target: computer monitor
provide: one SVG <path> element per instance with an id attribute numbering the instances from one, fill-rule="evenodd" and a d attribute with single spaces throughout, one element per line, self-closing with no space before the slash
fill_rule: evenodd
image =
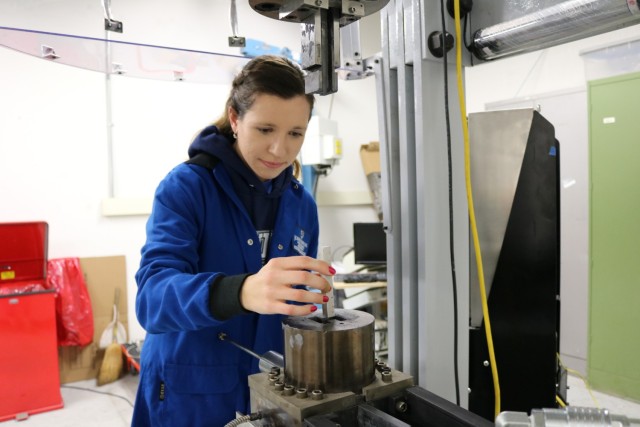
<path id="1" fill-rule="evenodd" d="M 386 253 L 386 234 L 383 228 L 383 222 L 375 222 L 371 223 L 353 223 L 354 254 L 354 261 L 356 264 L 369 265 L 375 265 L 386 264 L 387 260 Z"/>

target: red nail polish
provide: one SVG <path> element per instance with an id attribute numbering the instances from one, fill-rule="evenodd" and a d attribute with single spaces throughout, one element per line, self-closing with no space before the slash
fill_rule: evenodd
<path id="1" fill-rule="evenodd" d="M 329 297 L 325 295 L 324 297 L 323 295 L 323 302 L 325 303 L 329 301 Z"/>
<path id="2" fill-rule="evenodd" d="M 336 271 L 333 267 L 330 266 L 329 269 L 329 271 L 331 275 L 335 275 Z"/>
<path id="3" fill-rule="evenodd" d="M 315 312 L 317 310 L 317 306 L 313 305 L 312 305 L 310 309 L 310 312 Z"/>

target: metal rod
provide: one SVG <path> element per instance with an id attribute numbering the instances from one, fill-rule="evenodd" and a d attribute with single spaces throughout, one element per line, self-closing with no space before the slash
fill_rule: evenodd
<path id="1" fill-rule="evenodd" d="M 280 369 L 284 368 L 282 361 L 282 356 L 278 353 L 270 351 L 265 354 L 270 357 L 265 357 L 264 355 L 260 355 L 249 349 L 241 345 L 228 337 L 226 333 L 220 332 L 217 337 L 222 341 L 227 341 L 233 345 L 254 357 L 261 361 L 260 368 L 261 371 L 266 372 L 272 367 L 280 368 Z"/>
<path id="2" fill-rule="evenodd" d="M 223 341 L 227 341 L 240 349 L 253 356 L 262 361 L 262 357 L 258 354 L 247 348 L 241 345 L 227 337 L 228 336 L 224 333 L 222 332 L 218 334 L 218 338 Z"/>

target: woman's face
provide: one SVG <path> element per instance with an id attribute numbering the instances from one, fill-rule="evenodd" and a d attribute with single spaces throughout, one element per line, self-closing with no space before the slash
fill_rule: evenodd
<path id="1" fill-rule="evenodd" d="M 251 108 L 240 118 L 234 109 L 230 107 L 228 113 L 232 128 L 237 137 L 234 147 L 241 158 L 261 180 L 265 181 L 276 177 L 285 169 L 294 162 L 302 146 L 310 115 L 310 106 L 305 96 L 301 95 L 290 99 L 284 99 L 274 95 L 258 94 L 255 99 Z"/>

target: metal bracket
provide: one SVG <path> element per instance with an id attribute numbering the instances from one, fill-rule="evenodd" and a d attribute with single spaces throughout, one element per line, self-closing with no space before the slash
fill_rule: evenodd
<path id="1" fill-rule="evenodd" d="M 342 14 L 347 15 L 357 16 L 359 18 L 365 16 L 365 11 L 364 4 L 360 1 L 344 1 L 342 4 Z"/>
<path id="2" fill-rule="evenodd" d="M 279 15 L 279 20 L 294 22 L 303 22 L 309 18 L 319 10 L 329 8 L 329 0 L 285 0 L 280 8 Z"/>
<path id="3" fill-rule="evenodd" d="M 341 54 L 342 58 L 340 67 L 338 70 L 338 76 L 344 80 L 352 80 L 365 78 L 373 73 L 371 68 L 371 73 L 367 73 L 365 67 L 365 62 L 362 58 L 361 50 L 359 20 L 340 29 Z"/>
<path id="4" fill-rule="evenodd" d="M 104 19 L 105 25 L 105 30 L 119 33 L 123 33 L 123 22 L 113 19 L 111 12 L 111 0 L 100 0 L 103 7 L 105 20 Z"/>
<path id="5" fill-rule="evenodd" d="M 41 45 L 41 54 L 42 58 L 51 60 L 55 60 L 60 58 L 60 56 L 56 54 L 54 49 L 52 47 L 44 45 Z"/>
<path id="6" fill-rule="evenodd" d="M 111 20 L 107 18 L 105 18 L 105 30 L 120 33 L 124 32 L 123 31 L 123 24 L 121 21 Z"/>
<path id="7" fill-rule="evenodd" d="M 361 78 L 366 75 L 359 49 L 348 52 L 346 57 L 350 66 L 340 68 L 340 28 L 352 25 L 361 18 L 376 12 L 383 8 L 390 0 L 249 0 L 250 6 L 259 13 L 272 18 L 288 22 L 301 22 L 302 41 L 300 62 L 305 73 L 305 80 L 306 92 L 322 95 L 332 94 L 337 91 L 338 70 L 348 78 Z"/>
<path id="8" fill-rule="evenodd" d="M 174 81 L 184 81 L 184 73 L 185 72 L 181 71 L 174 70 L 173 73 L 174 77 Z"/>
<path id="9" fill-rule="evenodd" d="M 126 74 L 127 71 L 124 69 L 122 64 L 118 63 L 112 63 L 112 73 L 114 74 L 121 75 Z"/>
<path id="10" fill-rule="evenodd" d="M 302 67 L 307 73 L 305 77 L 305 89 L 307 93 L 315 93 L 324 95 L 337 92 L 337 75 L 335 70 L 339 65 L 339 50 L 340 34 L 338 21 L 334 14 L 332 9 L 318 9 L 306 22 L 301 24 L 302 28 L 302 44 L 301 63 Z"/>
<path id="11" fill-rule="evenodd" d="M 246 41 L 245 37 L 235 36 L 229 36 L 228 39 L 228 43 L 229 47 L 245 47 L 246 45 Z"/>

